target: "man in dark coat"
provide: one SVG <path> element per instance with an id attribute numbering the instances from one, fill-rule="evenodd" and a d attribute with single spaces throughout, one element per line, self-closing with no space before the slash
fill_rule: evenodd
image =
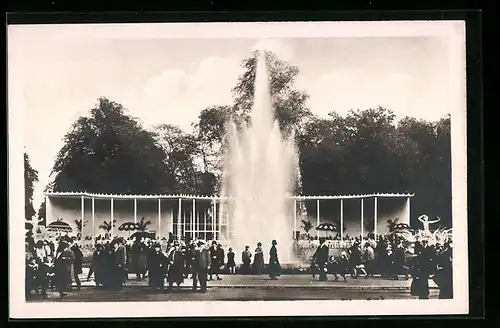
<path id="1" fill-rule="evenodd" d="M 192 242 L 185 246 L 185 269 L 184 274 L 185 278 L 193 277 L 192 264 L 194 260 L 195 255 L 195 251 L 196 245 Z"/>
<path id="2" fill-rule="evenodd" d="M 116 252 L 117 254 L 117 259 L 119 271 L 118 274 L 121 275 L 116 277 L 122 277 L 121 281 L 121 285 L 123 285 L 126 281 L 128 277 L 127 259 L 128 259 L 126 246 L 125 245 L 126 243 L 124 239 L 124 238 L 119 237 L 117 240 L 118 247 Z"/>
<path id="3" fill-rule="evenodd" d="M 58 250 L 56 256 L 54 265 L 56 290 L 59 292 L 61 298 L 66 296 L 71 287 L 72 279 L 71 274 L 71 270 L 75 257 L 73 252 L 69 248 L 68 242 L 63 240 L 59 244 Z"/>
<path id="4" fill-rule="evenodd" d="M 209 269 L 211 265 L 211 258 L 208 250 L 205 246 L 203 241 L 199 241 L 197 244 L 197 248 L 195 252 L 195 257 L 193 263 L 193 291 L 197 291 L 197 284 L 199 279 L 201 292 L 204 293 L 206 292 L 207 284 L 207 274 Z"/>
<path id="5" fill-rule="evenodd" d="M 181 283 L 183 283 L 184 279 L 184 257 L 180 248 L 180 245 L 178 241 L 175 241 L 172 249 L 168 256 L 169 263 L 167 280 L 168 284 L 168 289 L 171 290 L 174 283 L 180 288 Z"/>
<path id="6" fill-rule="evenodd" d="M 321 237 L 319 240 L 320 244 L 315 253 L 313 256 L 313 258 L 316 264 L 318 269 L 319 279 L 321 281 L 326 281 L 327 279 L 327 274 L 326 274 L 329 255 L 329 249 L 327 245 L 325 243 L 325 238 Z"/>
<path id="7" fill-rule="evenodd" d="M 218 280 L 222 279 L 219 277 L 219 271 L 220 265 L 218 265 L 219 260 L 218 259 L 217 242 L 213 240 L 212 245 L 209 249 L 210 256 L 211 260 L 211 264 L 208 281 L 213 280 L 213 276 L 215 273 L 217 280 Z"/>
<path id="8" fill-rule="evenodd" d="M 110 277 L 111 279 L 112 289 L 120 289 L 123 287 L 126 261 L 126 256 L 124 248 L 117 239 L 113 243 L 111 257 L 112 268 L 111 272 L 114 274 Z"/>
<path id="9" fill-rule="evenodd" d="M 161 246 L 159 243 L 155 243 L 152 248 L 154 249 L 149 258 L 148 264 L 150 285 L 156 290 L 164 291 L 165 275 L 167 268 L 168 264 L 168 260 L 166 256 L 161 252 Z"/>
<path id="10" fill-rule="evenodd" d="M 77 286 L 77 289 L 80 290 L 81 288 L 81 282 L 79 278 L 79 274 L 82 274 L 83 270 L 82 269 L 82 264 L 83 254 L 79 246 L 75 240 L 70 248 L 73 253 L 75 258 L 73 264 L 73 273 L 75 282 Z"/>
<path id="11" fill-rule="evenodd" d="M 217 246 L 217 252 L 216 250 L 217 259 L 218 271 L 216 272 L 221 272 L 222 268 L 223 270 L 225 259 L 225 254 L 221 244 L 219 243 Z M 217 280 L 222 280 L 222 278 L 220 278 L 217 274 Z"/>
<path id="12" fill-rule="evenodd" d="M 241 270 L 243 274 L 248 274 L 250 273 L 251 265 L 251 261 L 252 255 L 250 251 L 249 250 L 249 246 L 245 246 L 245 250 L 242 253 L 242 266 Z"/>
<path id="13" fill-rule="evenodd" d="M 40 279 L 40 283 L 42 298 L 45 299 L 47 298 L 47 290 L 49 289 L 53 282 L 54 272 L 54 266 L 53 257 L 52 255 L 48 255 L 45 260 L 46 261 L 41 262 L 39 267 Z"/>
<path id="14" fill-rule="evenodd" d="M 273 239 L 272 244 L 272 245 L 270 249 L 269 266 L 269 275 L 271 280 L 275 280 L 279 279 L 277 277 L 281 275 L 281 268 L 280 263 L 278 258 L 277 247 L 276 249 L 277 241 Z"/>
<path id="15" fill-rule="evenodd" d="M 93 253 L 91 263 L 90 269 L 87 277 L 87 281 L 90 281 L 90 278 L 94 273 L 96 286 L 98 288 L 104 284 L 103 270 L 105 269 L 106 254 L 104 252 L 104 248 L 102 244 L 97 244 L 96 249 Z"/>

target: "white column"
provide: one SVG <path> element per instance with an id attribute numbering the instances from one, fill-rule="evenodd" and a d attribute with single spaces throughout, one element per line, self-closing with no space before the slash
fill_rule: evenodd
<path id="1" fill-rule="evenodd" d="M 319 226 L 320 222 L 320 201 L 318 198 L 317 203 L 317 226 Z M 317 229 L 317 237 L 319 237 L 319 232 Z"/>
<path id="2" fill-rule="evenodd" d="M 377 239 L 377 234 L 378 216 L 378 200 L 376 196 L 374 199 L 374 237 L 376 241 Z"/>
<path id="3" fill-rule="evenodd" d="M 213 208 L 212 225 L 212 231 L 214 238 L 214 240 L 218 240 L 217 235 L 216 225 L 217 221 L 217 203 L 215 199 L 215 198 L 211 201 L 213 201 Z"/>
<path id="4" fill-rule="evenodd" d="M 111 238 L 115 237 L 114 236 L 114 221 L 113 223 L 114 219 L 114 200 L 115 199 L 111 198 L 111 220 L 110 218 L 111 224 L 110 222 L 111 226 Z"/>
<path id="5" fill-rule="evenodd" d="M 294 229 L 293 234 L 293 239 L 296 240 L 297 222 L 297 202 L 295 198 L 293 201 L 293 220 L 294 220 L 293 224 Z"/>
<path id="6" fill-rule="evenodd" d="M 195 239 L 197 235 L 197 232 L 196 234 L 198 223 L 196 219 L 196 203 L 194 197 L 192 200 L 192 222 L 194 222 L 193 229 L 193 235 Z"/>
<path id="7" fill-rule="evenodd" d="M 45 220 L 46 226 L 50 223 L 52 222 L 52 211 L 50 207 L 50 200 L 48 196 L 45 196 L 45 201 L 46 209 Z"/>
<path id="8" fill-rule="evenodd" d="M 363 237 L 364 231 L 364 200 L 362 197 L 361 202 L 361 242 Z"/>
<path id="9" fill-rule="evenodd" d="M 81 240 L 85 239 L 84 238 L 83 234 L 84 226 L 84 202 L 85 200 L 83 194 L 81 197 L 81 230 L 80 232 L 81 236 Z"/>
<path id="10" fill-rule="evenodd" d="M 134 223 L 137 223 L 137 200 L 138 199 L 134 198 Z"/>
<path id="11" fill-rule="evenodd" d="M 92 236 L 96 235 L 95 234 L 95 199 L 96 198 L 92 197 Z"/>
<path id="12" fill-rule="evenodd" d="M 162 238 L 161 237 L 161 199 L 158 199 L 158 237 Z"/>
<path id="13" fill-rule="evenodd" d="M 341 199 L 340 202 L 340 235 L 342 240 L 344 237 L 344 225 L 343 227 L 344 222 L 343 213 L 344 215 L 343 206 L 343 199 Z"/>
<path id="14" fill-rule="evenodd" d="M 407 209 L 407 224 L 410 225 L 410 221 L 411 217 L 410 219 L 411 214 L 410 207 L 410 197 L 408 197 L 407 200 L 406 211 Z"/>
<path id="15" fill-rule="evenodd" d="M 180 197 L 178 200 L 178 211 L 177 228 L 177 239 L 180 240 L 181 236 L 181 230 L 182 212 L 182 200 Z"/>

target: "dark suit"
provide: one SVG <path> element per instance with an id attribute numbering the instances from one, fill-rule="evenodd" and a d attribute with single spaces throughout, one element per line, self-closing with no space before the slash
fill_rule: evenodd
<path id="1" fill-rule="evenodd" d="M 327 268 L 327 264 L 329 255 L 329 249 L 327 245 L 323 244 L 318 247 L 318 248 L 314 256 L 319 272 L 318 271 L 319 276 L 319 280 L 323 281 L 327 281 L 327 276 L 325 270 Z"/>
<path id="2" fill-rule="evenodd" d="M 207 277 L 208 269 L 211 265 L 211 261 L 209 252 L 206 248 L 201 250 L 196 250 L 194 259 L 193 264 L 193 290 L 197 290 L 197 283 L 199 279 L 201 289 L 202 293 L 206 291 L 207 283 Z"/>
<path id="3" fill-rule="evenodd" d="M 56 256 L 54 264 L 55 280 L 57 291 L 61 293 L 66 292 L 70 289 L 72 281 L 71 273 L 71 269 L 75 258 L 74 253 L 69 249 L 64 250 Z"/>
<path id="4" fill-rule="evenodd" d="M 128 277 L 127 270 L 127 251 L 125 246 L 121 244 L 120 244 L 117 249 L 116 253 L 117 259 L 116 257 L 118 267 L 118 271 L 122 278 L 122 285 L 126 281 Z"/>

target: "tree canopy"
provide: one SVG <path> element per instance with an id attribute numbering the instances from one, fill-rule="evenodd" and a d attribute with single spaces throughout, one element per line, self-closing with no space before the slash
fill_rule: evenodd
<path id="1" fill-rule="evenodd" d="M 175 191 L 175 181 L 167 167 L 166 160 L 166 155 L 151 133 L 143 128 L 134 118 L 126 114 L 126 110 L 121 105 L 106 98 L 100 98 L 96 107 L 92 109 L 89 117 L 79 117 L 64 138 L 64 145 L 57 156 L 53 169 L 56 174 L 53 186 L 53 191 L 81 191 L 111 193 L 166 193 Z"/>
<path id="2" fill-rule="evenodd" d="M 266 52 L 272 97 L 281 129 L 286 133 L 294 130 L 300 155 L 299 161 L 303 193 L 313 195 L 389 192 L 400 193 L 407 192 L 416 193 L 411 208 L 413 218 L 423 214 L 441 217 L 444 225 L 451 226 L 451 140 L 449 115 L 433 123 L 408 117 L 398 120 L 390 109 L 380 107 L 352 110 L 344 117 L 332 111 L 326 118 L 313 115 L 307 106 L 308 94 L 295 88 L 294 82 L 299 72 L 299 68 L 280 60 L 272 53 Z M 257 55 L 256 51 L 242 62 L 243 71 L 233 89 L 233 103 L 222 106 L 210 106 L 202 110 L 193 125 L 194 133 L 188 133 L 175 126 L 161 123 L 148 131 L 120 105 L 106 98 L 100 98 L 88 117 L 79 117 L 64 138 L 64 145 L 59 152 L 53 167 L 56 179 L 47 187 L 55 191 L 83 191 L 103 193 L 194 193 L 209 195 L 216 193 L 220 180 L 226 144 L 226 129 L 228 122 L 245 123 L 252 108 Z M 32 186 L 28 182 L 36 180 L 36 174 L 29 173 L 27 181 L 27 205 L 32 196 Z M 334 209 L 325 204 L 321 211 L 326 214 Z M 44 216 L 44 203 L 38 212 Z M 25 155 L 25 172 L 35 172 L 26 169 L 27 155 Z"/>
<path id="3" fill-rule="evenodd" d="M 31 220 L 36 213 L 33 206 L 34 186 L 35 183 L 38 182 L 38 173 L 31 165 L 29 157 L 27 153 L 24 153 L 24 171 L 25 193 L 25 219 Z"/>

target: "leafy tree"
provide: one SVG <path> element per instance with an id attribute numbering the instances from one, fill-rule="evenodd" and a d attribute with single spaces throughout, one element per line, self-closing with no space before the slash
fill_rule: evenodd
<path id="1" fill-rule="evenodd" d="M 368 220 L 363 222 L 363 225 L 365 232 L 371 233 L 372 232 L 375 230 L 375 222 L 372 220 Z"/>
<path id="2" fill-rule="evenodd" d="M 269 51 L 265 51 L 265 55 L 270 81 L 270 89 L 277 118 L 281 127 L 282 131 L 289 132 L 293 130 L 299 130 L 304 122 L 313 115 L 305 104 L 309 96 L 305 92 L 294 89 L 294 83 L 295 79 L 299 73 L 299 68 L 283 61 L 279 60 L 275 54 Z M 259 52 L 255 51 L 252 55 L 244 60 L 242 64 L 244 71 L 239 77 L 236 85 L 233 89 L 234 99 L 234 110 L 238 116 L 248 119 L 248 115 L 252 108 L 254 98 L 256 69 Z"/>
<path id="3" fill-rule="evenodd" d="M 193 125 L 196 137 L 199 147 L 200 154 L 202 158 L 203 168 L 204 172 L 211 172 L 218 176 L 221 174 L 223 166 L 222 158 L 226 148 L 226 132 L 228 123 L 232 121 L 239 122 L 239 121 L 234 114 L 230 106 L 211 106 L 201 111 L 197 122 Z"/>
<path id="4" fill-rule="evenodd" d="M 37 214 L 40 221 L 40 225 L 46 226 L 46 201 L 44 200 L 40 206 L 40 207 Z"/>
<path id="5" fill-rule="evenodd" d="M 394 218 L 396 219 L 389 219 L 386 221 L 389 232 L 393 232 L 395 230 L 399 220 L 399 218 Z"/>
<path id="6" fill-rule="evenodd" d="M 301 220 L 302 224 L 302 228 L 306 233 L 308 237 L 309 235 L 309 231 L 313 228 L 313 224 L 309 221 L 305 220 Z"/>
<path id="7" fill-rule="evenodd" d="M 34 185 L 38 180 L 38 173 L 31 165 L 29 157 L 27 153 L 24 153 L 24 169 L 25 191 L 25 220 L 31 220 L 36 213 L 33 206 Z"/>
<path id="8" fill-rule="evenodd" d="M 175 179 L 175 192 L 188 193 L 192 193 L 196 192 L 196 167 L 195 160 L 198 153 L 198 146 L 197 141 L 194 136 L 184 133 L 179 127 L 167 124 L 162 124 L 154 127 L 154 134 L 157 142 L 166 154 L 166 158 L 165 162 L 168 175 Z"/>
<path id="9" fill-rule="evenodd" d="M 149 219 L 147 222 L 143 216 L 141 219 L 142 220 L 137 223 L 137 230 L 139 231 L 143 231 L 143 232 L 148 230 L 148 226 L 152 223 Z"/>
<path id="10" fill-rule="evenodd" d="M 103 221 L 103 222 L 99 227 L 99 229 L 101 229 L 107 232 L 109 232 L 113 229 L 111 228 L 114 226 L 116 226 L 116 220 L 113 220 L 113 225 L 111 225 L 111 221 Z"/>
<path id="11" fill-rule="evenodd" d="M 74 221 L 76 225 L 77 229 L 78 232 L 81 233 L 83 229 L 83 226 L 84 228 L 87 224 L 89 222 L 85 219 L 82 225 L 82 219 L 78 219 Z"/>
<path id="12" fill-rule="evenodd" d="M 135 119 L 127 115 L 123 106 L 106 98 L 99 98 L 97 106 L 91 110 L 90 117 L 79 117 L 64 138 L 64 145 L 57 156 L 53 169 L 56 174 L 53 186 L 53 191 L 82 191 L 106 193 L 128 193 L 132 194 L 155 193 L 167 193 L 175 190 L 175 180 L 169 175 L 165 162 L 165 154 L 157 144 L 152 134 L 142 128 Z"/>

